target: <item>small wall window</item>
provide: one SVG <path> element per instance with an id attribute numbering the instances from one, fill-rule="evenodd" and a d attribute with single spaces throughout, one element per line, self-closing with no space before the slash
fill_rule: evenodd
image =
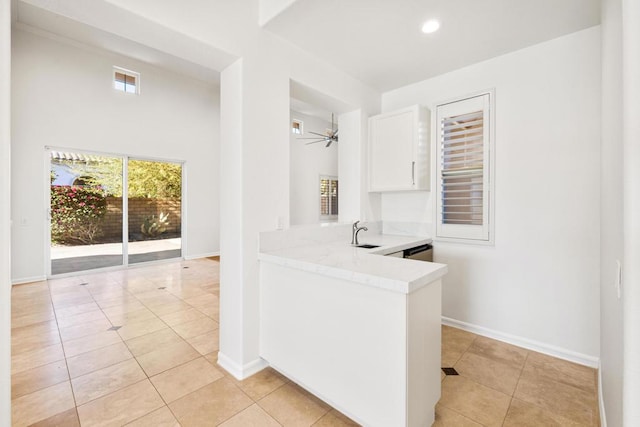
<path id="1" fill-rule="evenodd" d="M 132 71 L 117 67 L 114 67 L 114 89 L 127 93 L 139 94 L 140 78 L 140 74 Z"/>
<path id="2" fill-rule="evenodd" d="M 321 219 L 336 219 L 338 215 L 338 194 L 339 186 L 337 177 L 320 176 L 320 215 Z"/>
<path id="3" fill-rule="evenodd" d="M 297 134 L 303 134 L 303 121 L 294 119 L 292 121 L 292 133 Z"/>

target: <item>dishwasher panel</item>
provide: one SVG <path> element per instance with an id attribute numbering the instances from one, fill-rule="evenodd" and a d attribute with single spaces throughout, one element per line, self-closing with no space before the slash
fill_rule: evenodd
<path id="1" fill-rule="evenodd" d="M 404 258 L 412 259 L 424 261 L 433 262 L 433 247 L 431 244 L 427 244 L 416 247 L 404 250 L 403 255 Z"/>

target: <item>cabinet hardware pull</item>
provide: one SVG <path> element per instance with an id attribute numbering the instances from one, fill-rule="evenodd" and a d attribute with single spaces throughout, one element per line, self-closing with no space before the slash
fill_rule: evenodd
<path id="1" fill-rule="evenodd" d="M 415 185 L 415 161 L 412 161 L 412 185 L 416 186 Z"/>

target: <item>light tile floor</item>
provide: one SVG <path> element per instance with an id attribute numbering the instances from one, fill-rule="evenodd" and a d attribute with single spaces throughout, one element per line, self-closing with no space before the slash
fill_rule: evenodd
<path id="1" fill-rule="evenodd" d="M 356 425 L 343 415 L 269 368 L 244 381 L 237 381 L 217 365 L 218 331 L 219 264 L 216 260 L 201 259 L 41 282 L 14 287 L 12 298 L 12 412 L 13 426 L 120 426 L 344 426 Z M 436 426 L 507 426 L 598 425 L 596 374 L 594 370 L 515 347 L 449 327 L 443 327 L 443 366 L 455 367 L 460 376 L 443 376 L 441 400 L 436 409 Z"/>

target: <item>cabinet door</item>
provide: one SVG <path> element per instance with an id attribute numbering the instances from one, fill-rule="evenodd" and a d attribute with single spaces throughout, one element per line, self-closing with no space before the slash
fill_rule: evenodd
<path id="1" fill-rule="evenodd" d="M 370 119 L 370 191 L 381 191 L 404 190 L 412 189 L 414 184 L 414 145 L 416 116 L 416 111 L 412 109 L 377 116 Z"/>

